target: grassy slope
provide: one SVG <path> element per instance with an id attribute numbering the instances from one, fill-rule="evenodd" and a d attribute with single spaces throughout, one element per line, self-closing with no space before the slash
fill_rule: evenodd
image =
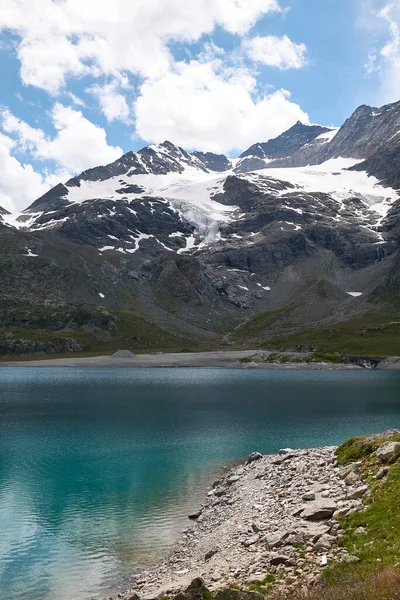
<path id="1" fill-rule="evenodd" d="M 347 321 L 322 327 L 310 329 L 288 335 L 266 337 L 266 333 L 271 325 L 279 316 L 279 311 L 258 314 L 247 324 L 237 331 L 237 339 L 259 338 L 262 347 L 268 349 L 278 349 L 295 345 L 307 345 L 315 347 L 318 352 L 326 354 L 333 353 L 339 353 L 345 356 L 400 356 L 400 311 L 381 312 L 371 313 L 357 320 Z"/>
<path id="2" fill-rule="evenodd" d="M 360 475 L 371 488 L 371 494 L 364 510 L 341 519 L 342 534 L 340 543 L 352 554 L 359 558 L 361 562 L 354 564 L 338 563 L 325 571 L 325 583 L 322 588 L 311 595 L 308 600 L 397 600 L 400 596 L 400 460 L 392 459 L 389 472 L 385 480 L 377 481 L 375 476 L 380 467 L 373 453 L 376 448 L 386 440 L 400 441 L 400 435 L 396 434 L 376 441 L 373 436 L 366 436 L 349 440 L 339 448 L 337 454 L 339 462 L 345 464 L 363 459 Z M 359 527 L 365 528 L 366 533 L 362 535 L 355 533 Z"/>

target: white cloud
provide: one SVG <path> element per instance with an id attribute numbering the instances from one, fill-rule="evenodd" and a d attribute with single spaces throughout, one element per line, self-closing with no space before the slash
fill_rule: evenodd
<path id="1" fill-rule="evenodd" d="M 0 206 L 11 212 L 25 208 L 27 204 L 47 191 L 48 187 L 39 173 L 35 172 L 31 165 L 21 164 L 12 154 L 15 143 L 12 139 L 5 135 L 0 133 Z"/>
<path id="2" fill-rule="evenodd" d="M 381 0 L 369 0 L 359 21 L 359 25 L 365 30 L 372 39 L 377 39 L 374 46 L 369 52 L 366 68 L 367 74 L 377 76 L 379 85 L 377 89 L 377 102 L 381 104 L 399 100 L 400 94 L 400 5 L 397 1 L 388 3 Z"/>
<path id="3" fill-rule="evenodd" d="M 145 81 L 135 104 L 137 133 L 144 139 L 157 142 L 167 139 L 188 148 L 197 148 L 223 152 L 235 149 L 245 148 L 257 141 L 264 141 L 279 134 L 299 120 L 308 122 L 308 117 L 297 104 L 291 102 L 289 92 L 281 90 L 266 94 L 258 94 L 255 79 L 245 70 L 226 70 L 221 60 L 215 60 L 207 63 L 196 61 L 176 64 L 174 69 L 169 71 L 156 80 Z"/>
<path id="4" fill-rule="evenodd" d="M 0 29 L 9 29 L 19 37 L 20 41 L 17 52 L 21 65 L 21 77 L 23 82 L 56 93 L 64 84 L 68 77 L 89 74 L 96 76 L 103 74 L 110 75 L 128 72 L 144 77 L 159 77 L 169 68 L 172 61 L 167 43 L 174 41 L 196 41 L 219 25 L 231 33 L 245 34 L 262 15 L 280 10 L 277 0 L 152 0 L 84 0 L 67 0 L 60 2 L 49 0 L 2 0 L 0 7 Z"/>
<path id="5" fill-rule="evenodd" d="M 251 60 L 281 69 L 298 69 L 304 67 L 307 63 L 306 55 L 307 51 L 306 45 L 302 43 L 298 44 L 290 40 L 290 38 L 285 35 L 280 38 L 273 36 L 259 36 L 246 40 L 243 44 L 244 50 Z"/>
<path id="6" fill-rule="evenodd" d="M 105 116 L 108 122 L 119 120 L 127 124 L 131 123 L 130 116 L 130 109 L 126 97 L 118 89 L 120 85 L 117 80 L 113 80 L 112 82 L 101 85 L 95 85 L 88 89 L 87 91 L 95 96 L 98 101 L 100 109 Z"/>
<path id="7" fill-rule="evenodd" d="M 42 130 L 33 128 L 23 121 L 17 118 L 8 111 L 3 111 L 3 128 L 6 133 L 17 136 L 21 149 L 25 152 L 30 152 L 36 159 L 44 161 L 50 160 L 55 161 L 59 167 L 64 169 L 72 174 L 97 165 L 111 162 L 123 154 L 122 148 L 110 146 L 107 143 L 105 130 L 94 124 L 83 116 L 82 112 L 56 103 L 51 114 L 53 124 L 57 134 L 53 137 L 47 136 Z"/>
<path id="8" fill-rule="evenodd" d="M 80 111 L 56 103 L 51 114 L 53 125 L 56 132 L 53 137 L 47 135 L 41 130 L 32 127 L 5 109 L 1 114 L 1 126 L 8 135 L 0 134 L 0 205 L 7 209 L 20 210 L 45 192 L 51 187 L 88 168 L 111 162 L 123 154 L 122 148 L 107 145 L 106 131 L 85 118 Z M 21 164 L 12 154 L 17 151 L 40 161 L 50 161 L 56 166 L 50 171 L 46 167 L 41 174 L 36 172 L 31 165 Z"/>

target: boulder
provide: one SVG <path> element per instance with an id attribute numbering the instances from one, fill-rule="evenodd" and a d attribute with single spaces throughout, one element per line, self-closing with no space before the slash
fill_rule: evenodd
<path id="1" fill-rule="evenodd" d="M 314 492 L 307 492 L 302 496 L 302 500 L 305 501 L 314 501 L 316 497 L 316 496 Z"/>
<path id="2" fill-rule="evenodd" d="M 376 455 L 379 460 L 383 462 L 386 462 L 392 458 L 400 455 L 400 442 L 386 442 L 380 446 L 376 451 Z"/>
<path id="3" fill-rule="evenodd" d="M 349 464 L 344 466 L 339 469 L 338 473 L 340 478 L 345 479 L 349 473 L 354 472 L 356 471 L 359 465 L 359 463 L 351 463 Z"/>
<path id="4" fill-rule="evenodd" d="M 335 541 L 334 537 L 327 534 L 325 534 L 319 538 L 316 542 L 313 547 L 313 550 L 317 552 L 330 549 Z"/>
<path id="5" fill-rule="evenodd" d="M 279 452 L 280 455 L 285 455 L 293 453 L 293 449 L 289 448 L 282 448 L 284 449 L 280 449 Z"/>
<path id="6" fill-rule="evenodd" d="M 253 535 L 245 540 L 243 543 L 243 544 L 245 547 L 249 547 L 253 545 L 258 542 L 259 538 L 259 536 L 257 535 Z"/>
<path id="7" fill-rule="evenodd" d="M 272 554 L 270 557 L 270 564 L 273 566 L 278 566 L 280 565 L 289 566 L 293 565 L 293 560 L 289 557 L 285 555 L 281 554 Z"/>
<path id="8" fill-rule="evenodd" d="M 317 521 L 330 518 L 334 513 L 337 509 L 337 505 L 331 501 L 327 500 L 325 503 L 321 500 L 320 502 L 316 502 L 305 509 L 301 514 L 302 518 L 312 521 Z"/>
<path id="9" fill-rule="evenodd" d="M 368 487 L 364 485 L 362 485 L 354 490 L 348 494 L 348 498 L 352 500 L 354 500 L 362 498 L 367 492 L 368 491 Z"/>
<path id="10" fill-rule="evenodd" d="M 245 464 L 248 465 L 254 462 L 263 458 L 263 455 L 258 452 L 253 452 L 252 455 L 251 453 L 247 459 Z"/>
<path id="11" fill-rule="evenodd" d="M 357 474 L 353 471 L 351 471 L 344 479 L 345 484 L 348 486 L 355 485 L 358 481 L 359 483 L 360 479 Z"/>
<path id="12" fill-rule="evenodd" d="M 289 536 L 291 532 L 283 531 L 277 531 L 266 535 L 265 540 L 267 548 L 271 549 L 283 545 L 285 541 Z"/>

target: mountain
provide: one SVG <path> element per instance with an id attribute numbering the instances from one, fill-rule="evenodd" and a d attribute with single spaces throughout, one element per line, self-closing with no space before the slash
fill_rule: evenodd
<path id="1" fill-rule="evenodd" d="M 377 109 L 362 106 L 338 129 L 298 123 L 276 139 L 252 146 L 236 161 L 208 152 L 188 152 L 168 141 L 128 153 L 111 164 L 90 169 L 49 191 L 19 215 L 2 214 L 0 237 L 0 353 L 116 350 L 120 348 L 187 348 L 229 344 L 287 334 L 310 327 L 354 319 L 378 310 L 392 310 L 399 298 L 400 201 L 396 186 L 399 177 L 396 128 L 400 123 L 400 103 Z M 383 177 L 370 177 L 379 171 Z"/>
<path id="2" fill-rule="evenodd" d="M 264 164 L 255 168 L 300 167 L 320 164 L 334 158 L 350 158 L 359 160 L 360 164 L 353 165 L 352 169 L 364 171 L 390 186 L 400 190 L 400 101 L 378 108 L 364 105 L 359 107 L 339 130 L 335 129 L 326 129 L 320 133 L 314 126 L 303 125 L 299 123 L 277 138 L 264 144 L 256 144 L 240 156 L 248 161 L 251 156 L 267 159 Z M 244 173 L 247 169 L 245 162 L 239 162 L 236 169 Z M 276 153 L 274 149 L 285 149 L 289 145 L 294 151 Z M 260 148 L 264 151 L 264 157 L 256 150 Z M 254 170 L 255 166 L 250 164 L 250 170 Z"/>

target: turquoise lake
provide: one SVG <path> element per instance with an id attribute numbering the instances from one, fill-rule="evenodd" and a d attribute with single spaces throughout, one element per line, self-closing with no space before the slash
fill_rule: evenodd
<path id="1" fill-rule="evenodd" d="M 301 448 L 339 443 L 350 436 L 400 427 L 400 371 L 273 371 L 210 369 L 167 369 L 3 368 L 0 373 L 0 600 L 101 600 L 128 586 L 134 571 L 165 554 L 188 523 L 187 514 L 198 508 L 208 487 L 222 468 L 256 451 L 272 453 L 286 446 Z"/>

